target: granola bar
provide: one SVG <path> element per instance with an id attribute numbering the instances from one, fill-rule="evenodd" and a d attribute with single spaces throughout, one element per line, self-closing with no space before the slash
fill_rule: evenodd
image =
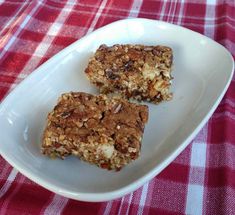
<path id="1" fill-rule="evenodd" d="M 128 99 L 131 98 L 141 101 L 148 101 L 154 103 L 158 103 L 162 101 L 169 100 L 172 98 L 172 93 L 169 92 L 172 77 L 171 72 L 173 53 L 171 48 L 164 46 L 155 46 L 133 45 L 116 45 L 109 47 L 105 45 L 101 45 L 90 60 L 85 72 L 91 82 L 99 88 L 101 93 L 107 94 L 110 93 L 117 93 Z"/>
<path id="2" fill-rule="evenodd" d="M 141 147 L 141 142 L 145 125 L 148 119 L 148 107 L 145 105 L 140 105 L 128 102 L 127 100 L 120 98 L 109 98 L 105 95 L 100 95 L 96 96 L 86 93 L 78 92 L 63 93 L 54 109 L 48 115 L 46 128 L 44 132 L 42 147 L 42 152 L 51 157 L 57 157 L 64 158 L 69 155 L 76 155 L 81 159 L 90 163 L 109 170 L 119 170 L 125 165 L 138 158 Z"/>

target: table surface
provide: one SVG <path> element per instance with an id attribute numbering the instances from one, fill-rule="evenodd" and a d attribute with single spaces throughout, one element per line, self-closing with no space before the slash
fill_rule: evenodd
<path id="1" fill-rule="evenodd" d="M 12 167 L 0 156 L 0 214 L 145 214 L 235 214 L 235 83 L 235 76 L 233 79 L 225 96 L 213 115 L 208 122 L 188 147 L 164 170 L 156 177 L 134 192 L 119 199 L 101 203 L 90 203 L 71 200 L 55 194 L 39 186 L 25 177 Z M 180 25 L 201 33 L 215 40 L 223 45 L 235 56 L 235 1 L 230 0 L 184 1 L 135 0 L 131 1 L 121 0 L 82 0 L 78 1 L 32 0 L 9 0 L 0 2 L 0 100 L 37 67 L 64 48 L 91 31 L 114 21 L 130 17 L 140 17 L 161 20 Z"/>

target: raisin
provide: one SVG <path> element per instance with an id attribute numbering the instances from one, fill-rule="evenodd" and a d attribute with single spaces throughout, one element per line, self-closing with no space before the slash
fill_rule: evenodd
<path id="1" fill-rule="evenodd" d="M 108 79 L 113 80 L 119 79 L 119 77 L 116 73 L 115 75 L 111 69 L 107 69 L 106 71 L 106 75 Z"/>

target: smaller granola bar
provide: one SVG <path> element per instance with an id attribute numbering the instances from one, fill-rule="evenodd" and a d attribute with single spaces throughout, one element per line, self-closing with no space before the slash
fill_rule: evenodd
<path id="1" fill-rule="evenodd" d="M 127 100 L 120 98 L 109 98 L 105 95 L 100 95 L 96 96 L 86 93 L 79 92 L 75 93 L 64 93 L 59 99 L 58 104 L 54 107 L 53 111 L 48 114 L 47 123 L 44 133 L 42 147 L 42 152 L 51 157 L 57 157 L 64 158 L 64 157 L 72 154 L 77 156 L 81 159 L 90 163 L 109 170 L 119 170 L 125 165 L 138 158 L 141 147 L 141 142 L 145 125 L 148 119 L 148 107 L 145 105 L 140 105 L 128 102 Z"/>
<path id="2" fill-rule="evenodd" d="M 128 99 L 133 98 L 142 101 L 149 101 L 153 103 L 158 103 L 162 101 L 169 100 L 173 97 L 169 90 L 171 83 L 172 75 L 171 77 L 171 72 L 173 53 L 171 48 L 164 46 L 155 46 L 133 45 L 116 45 L 109 47 L 105 45 L 101 45 L 90 60 L 85 72 L 91 82 L 99 88 L 100 92 L 105 94 L 112 93 L 117 93 Z"/>

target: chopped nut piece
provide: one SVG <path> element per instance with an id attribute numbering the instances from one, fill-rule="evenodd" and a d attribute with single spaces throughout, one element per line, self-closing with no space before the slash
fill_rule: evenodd
<path id="1" fill-rule="evenodd" d="M 127 45 L 116 45 L 109 47 L 105 45 L 101 45 L 89 62 L 88 66 L 85 71 L 90 81 L 100 89 L 100 92 L 105 94 L 112 93 L 118 93 L 127 98 L 133 98 L 142 101 L 149 101 L 154 103 L 158 103 L 162 101 L 171 99 L 172 95 L 169 90 L 171 84 L 170 81 L 172 79 L 171 72 L 172 62 L 173 56 L 172 49 L 168 47 L 162 46 Z"/>
<path id="2" fill-rule="evenodd" d="M 94 96 L 90 94 L 78 92 L 79 93 L 66 93 L 61 96 L 53 111 L 48 114 L 48 119 L 46 128 L 44 132 L 42 147 L 42 152 L 50 157 L 58 157 L 63 158 L 71 154 L 76 156 L 85 161 L 110 170 L 119 170 L 125 165 L 138 158 L 141 147 L 141 141 L 145 125 L 148 119 L 148 107 L 145 105 L 140 105 L 128 102 L 127 100 L 120 98 L 109 98 L 105 95 Z"/>
<path id="3" fill-rule="evenodd" d="M 123 105 L 119 104 L 115 107 L 114 113 L 118 113 L 120 110 L 122 106 Z"/>

